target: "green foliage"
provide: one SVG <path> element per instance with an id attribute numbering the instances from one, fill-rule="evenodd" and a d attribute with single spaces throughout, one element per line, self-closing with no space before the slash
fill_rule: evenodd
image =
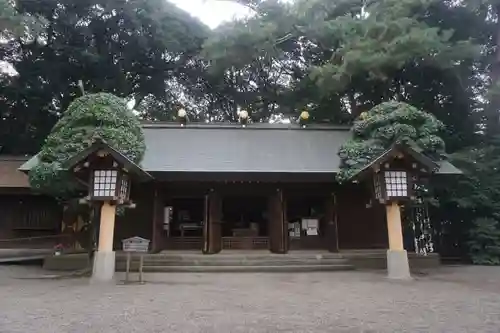
<path id="1" fill-rule="evenodd" d="M 254 16 L 225 25 L 216 30 L 204 45 L 203 56 L 210 61 L 208 68 L 212 74 L 209 92 L 221 97 L 210 104 L 210 114 L 217 120 L 232 120 L 238 105 L 251 110 L 256 119 L 266 121 L 274 116 L 297 118 L 303 109 L 309 110 L 312 122 L 350 123 L 361 113 L 385 101 L 397 99 L 428 111 L 447 124 L 449 131 L 442 134 L 453 150 L 471 141 L 480 112 L 471 112 L 475 106 L 474 93 L 481 91 L 483 83 L 475 74 L 481 67 L 474 63 L 480 45 L 489 43 L 489 39 L 484 36 L 487 25 L 476 14 L 449 2 L 412 0 L 397 1 L 391 0 L 358 1 L 346 0 L 301 0 L 290 2 L 264 1 L 244 1 L 256 11 Z"/>
<path id="2" fill-rule="evenodd" d="M 469 239 L 468 243 L 469 251 L 469 255 L 473 263 L 479 265 L 500 265 L 500 226 L 497 220 L 489 218 L 478 218 L 473 222 L 473 226 L 469 231 Z"/>
<path id="3" fill-rule="evenodd" d="M 442 201 L 448 201 L 454 204 L 458 209 L 470 211 L 473 220 L 478 217 L 487 217 L 496 219 L 500 219 L 500 174 L 498 171 L 500 167 L 500 138 L 497 137 L 492 140 L 462 150 L 450 156 L 451 162 L 459 168 L 465 174 L 458 178 L 452 183 L 444 184 L 447 196 L 443 196 Z"/>
<path id="4" fill-rule="evenodd" d="M 37 153 L 51 129 L 72 101 L 80 94 L 77 83 L 81 79 L 87 92 L 108 92 L 123 98 L 135 98 L 138 105 L 147 96 L 151 96 L 163 106 L 164 113 L 174 107 L 180 99 L 189 103 L 198 102 L 203 96 L 200 92 L 204 66 L 198 56 L 203 42 L 210 33 L 209 29 L 199 21 L 166 0 L 96 0 L 90 1 L 58 0 L 16 0 L 16 12 L 23 18 L 39 17 L 46 23 L 37 38 L 11 38 L 0 44 L 0 59 L 11 64 L 19 74 L 0 83 L 0 144 L 3 148 L 2 153 L 10 154 Z"/>
<path id="5" fill-rule="evenodd" d="M 44 19 L 37 15 L 32 15 L 20 13 L 16 7 L 15 1 L 11 0 L 0 0 L 0 36 L 5 39 L 16 38 L 20 38 L 20 37 L 32 39 L 36 37 L 42 32 L 46 22 Z"/>
<path id="6" fill-rule="evenodd" d="M 311 73 L 312 77 L 320 86 L 337 91 L 346 88 L 353 78 L 363 75 L 369 80 L 382 81 L 390 80 L 393 72 L 401 69 L 415 62 L 421 63 L 431 67 L 443 68 L 450 68 L 459 61 L 473 58 L 479 54 L 479 47 L 466 40 L 452 41 L 454 31 L 437 27 L 429 26 L 422 18 L 426 10 L 435 1 L 421 0 L 380 0 L 370 2 L 360 13 L 324 22 L 330 24 L 329 29 L 339 30 L 342 39 L 335 48 L 331 60 L 319 66 L 313 66 Z"/>
<path id="7" fill-rule="evenodd" d="M 432 115 L 405 103 L 397 102 L 387 102 L 379 105 L 367 112 L 360 115 L 353 124 L 353 138 L 338 150 L 341 161 L 341 170 L 336 178 L 340 181 L 346 181 L 379 156 L 394 143 L 406 143 L 416 147 L 423 153 L 436 160 L 440 160 L 445 151 L 445 143 L 438 134 L 445 126 Z"/>
<path id="8" fill-rule="evenodd" d="M 66 197 L 74 193 L 78 189 L 78 185 L 68 172 L 64 172 L 64 164 L 68 159 L 90 146 L 96 138 L 101 138 L 132 160 L 137 163 L 141 162 L 145 149 L 144 139 L 138 118 L 128 109 L 124 100 L 111 94 L 101 93 L 85 95 L 73 101 L 63 116 L 54 127 L 39 154 L 40 164 L 30 171 L 30 182 L 32 187 L 40 191 L 59 197 Z"/>

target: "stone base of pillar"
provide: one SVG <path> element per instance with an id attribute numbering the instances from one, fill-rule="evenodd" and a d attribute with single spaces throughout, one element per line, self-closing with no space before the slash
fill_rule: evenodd
<path id="1" fill-rule="evenodd" d="M 115 252 L 113 251 L 103 252 L 105 251 L 97 251 L 95 254 L 93 269 L 91 280 L 91 283 L 110 282 L 114 281 L 115 265 Z"/>
<path id="2" fill-rule="evenodd" d="M 387 262 L 388 278 L 392 279 L 405 280 L 410 280 L 411 278 L 409 266 L 408 256 L 406 250 L 387 250 Z"/>

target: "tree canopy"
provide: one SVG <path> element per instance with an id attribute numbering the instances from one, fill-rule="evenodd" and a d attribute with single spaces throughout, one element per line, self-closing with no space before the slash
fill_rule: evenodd
<path id="1" fill-rule="evenodd" d="M 19 74 L 14 77 L 4 77 L 0 92 L 0 141 L 5 153 L 36 153 L 52 127 L 72 100 L 80 93 L 76 82 L 82 80 L 88 92 L 109 92 L 121 97 L 134 98 L 138 104 L 147 97 L 170 108 L 176 107 L 180 98 L 190 98 L 197 89 L 201 68 L 198 57 L 202 44 L 209 32 L 207 27 L 169 2 L 162 0 L 86 0 L 82 1 L 62 0 L 17 0 L 15 9 L 20 17 L 40 17 L 45 22 L 42 29 L 37 35 L 27 34 L 9 40 L 0 46 L 0 55 L 3 61 L 10 63 Z"/>

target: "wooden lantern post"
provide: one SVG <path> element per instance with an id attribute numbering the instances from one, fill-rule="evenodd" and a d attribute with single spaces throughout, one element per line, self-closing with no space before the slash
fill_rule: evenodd
<path id="1" fill-rule="evenodd" d="M 85 199 L 90 202 L 102 204 L 100 217 L 98 247 L 95 255 L 91 281 L 96 282 L 113 281 L 115 269 L 115 254 L 113 250 L 115 219 L 117 206 L 135 207 L 129 199 L 132 176 L 140 180 L 148 180 L 152 177 L 129 159 L 100 139 L 98 139 L 87 149 L 73 157 L 67 162 L 68 170 L 72 171 L 78 179 L 87 184 L 88 188 L 88 195 Z"/>
<path id="2" fill-rule="evenodd" d="M 388 277 L 392 279 L 411 279 L 408 257 L 407 252 L 404 248 L 400 204 L 401 202 L 409 200 L 413 197 L 413 178 L 412 173 L 402 166 L 406 165 L 403 161 L 404 155 L 398 153 L 391 162 L 385 162 L 380 165 L 381 170 L 375 173 L 374 179 L 375 197 L 386 206 L 386 214 L 388 235 L 389 247 L 387 251 L 387 265 Z"/>
<path id="3" fill-rule="evenodd" d="M 407 253 L 403 245 L 403 237 L 402 228 L 400 207 L 398 202 L 394 201 L 386 206 L 387 226 L 388 230 L 389 248 L 387 251 L 387 267 L 388 277 L 392 279 L 411 279 L 409 263 Z"/>
<path id="4" fill-rule="evenodd" d="M 373 180 L 374 197 L 381 203 L 385 205 L 389 246 L 387 252 L 387 263 L 388 277 L 392 279 L 411 279 L 408 257 L 407 252 L 404 248 L 400 205 L 404 202 L 414 199 L 415 180 L 419 174 L 431 173 L 437 170 L 437 164 L 426 156 L 407 145 L 401 144 L 395 144 L 369 165 L 354 176 L 360 178 L 364 175 L 372 174 Z"/>

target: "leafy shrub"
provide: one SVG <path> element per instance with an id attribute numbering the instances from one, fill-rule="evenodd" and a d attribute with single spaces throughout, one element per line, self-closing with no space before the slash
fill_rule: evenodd
<path id="1" fill-rule="evenodd" d="M 444 125 L 431 114 L 420 110 L 408 104 L 399 102 L 385 102 L 360 115 L 353 125 L 353 138 L 342 146 L 338 153 L 341 160 L 341 169 L 337 176 L 337 180 L 341 182 L 350 178 L 360 170 L 379 156 L 394 143 L 407 143 L 418 148 L 424 153 L 435 160 L 440 160 L 445 151 L 445 145 L 438 132 L 443 129 Z"/>
<path id="2" fill-rule="evenodd" d="M 30 171 L 30 182 L 32 187 L 42 192 L 62 198 L 69 196 L 77 190 L 79 185 L 68 172 L 64 171 L 64 164 L 68 159 L 90 146 L 98 136 L 136 163 L 141 162 L 145 149 L 144 137 L 138 119 L 128 107 L 123 99 L 107 93 L 99 93 L 86 95 L 76 99 L 72 102 L 62 117 L 52 130 L 39 154 L 39 164 Z"/>

